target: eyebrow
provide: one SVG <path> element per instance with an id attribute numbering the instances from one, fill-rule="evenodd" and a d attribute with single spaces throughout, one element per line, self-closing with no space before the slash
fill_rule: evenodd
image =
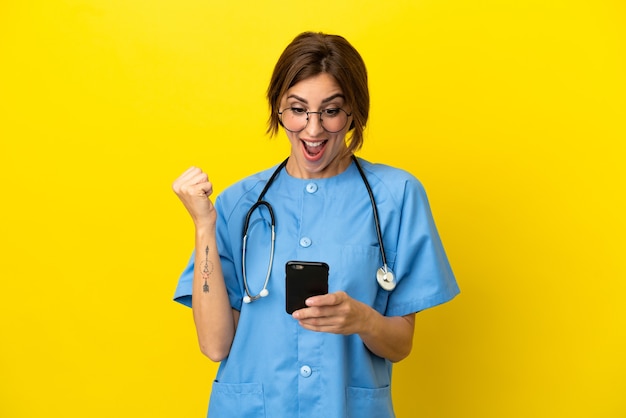
<path id="1" fill-rule="evenodd" d="M 345 100 L 345 96 L 340 93 L 338 93 L 322 100 L 322 104 L 324 104 L 330 102 L 335 99 L 339 97 Z M 293 98 L 294 98 L 306 104 L 308 104 L 307 100 L 301 97 L 294 94 L 292 94 L 287 97 L 288 99 Z"/>

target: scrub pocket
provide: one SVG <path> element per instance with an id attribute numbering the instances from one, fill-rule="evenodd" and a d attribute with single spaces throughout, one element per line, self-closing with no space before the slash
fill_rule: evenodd
<path id="1" fill-rule="evenodd" d="M 352 387 L 348 387 L 346 392 L 347 400 L 347 418 L 394 418 L 395 416 L 392 405 L 390 386 L 377 389 L 372 389 Z"/>
<path id="2" fill-rule="evenodd" d="M 253 418 L 266 418 L 262 383 L 231 384 L 214 381 L 210 398 L 208 413 L 208 418 L 215 418 L 243 416 Z"/>

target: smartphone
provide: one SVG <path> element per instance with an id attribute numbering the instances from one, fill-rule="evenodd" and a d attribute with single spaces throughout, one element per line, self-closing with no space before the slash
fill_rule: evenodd
<path id="1" fill-rule="evenodd" d="M 305 300 L 312 296 L 328 293 L 328 284 L 329 266 L 323 262 L 293 261 L 287 261 L 286 266 L 286 312 L 290 314 L 299 309 L 306 307 Z"/>

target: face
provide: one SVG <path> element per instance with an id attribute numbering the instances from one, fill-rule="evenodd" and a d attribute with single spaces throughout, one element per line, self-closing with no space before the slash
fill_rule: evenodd
<path id="1" fill-rule="evenodd" d="M 291 143 L 291 151 L 287 169 L 290 175 L 300 178 L 320 178 L 329 177 L 342 173 L 350 164 L 351 158 L 347 151 L 345 137 L 353 118 L 349 116 L 345 127 L 338 132 L 332 133 L 324 129 L 320 120 L 320 114 L 311 113 L 305 128 L 298 132 L 285 131 Z M 347 114 L 351 114 L 351 109 L 347 108 L 342 91 L 335 78 L 325 72 L 295 84 L 289 89 L 281 101 L 280 107 L 281 111 L 291 108 L 297 108 L 299 113 L 304 111 L 317 112 L 327 110 L 334 113 L 333 109 L 343 109 Z M 331 116 L 321 115 L 329 121 Z M 327 121 L 328 126 L 332 125 Z"/>

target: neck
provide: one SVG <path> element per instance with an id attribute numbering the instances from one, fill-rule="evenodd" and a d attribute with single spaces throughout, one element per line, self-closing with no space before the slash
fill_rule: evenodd
<path id="1" fill-rule="evenodd" d="M 311 179 L 328 178 L 333 177 L 342 173 L 349 167 L 352 161 L 352 154 L 347 152 L 346 153 L 338 156 L 327 165 L 323 167 L 312 169 L 305 165 L 299 164 L 297 160 L 293 155 L 289 157 L 286 166 L 286 170 L 292 177 L 304 179 Z"/>

